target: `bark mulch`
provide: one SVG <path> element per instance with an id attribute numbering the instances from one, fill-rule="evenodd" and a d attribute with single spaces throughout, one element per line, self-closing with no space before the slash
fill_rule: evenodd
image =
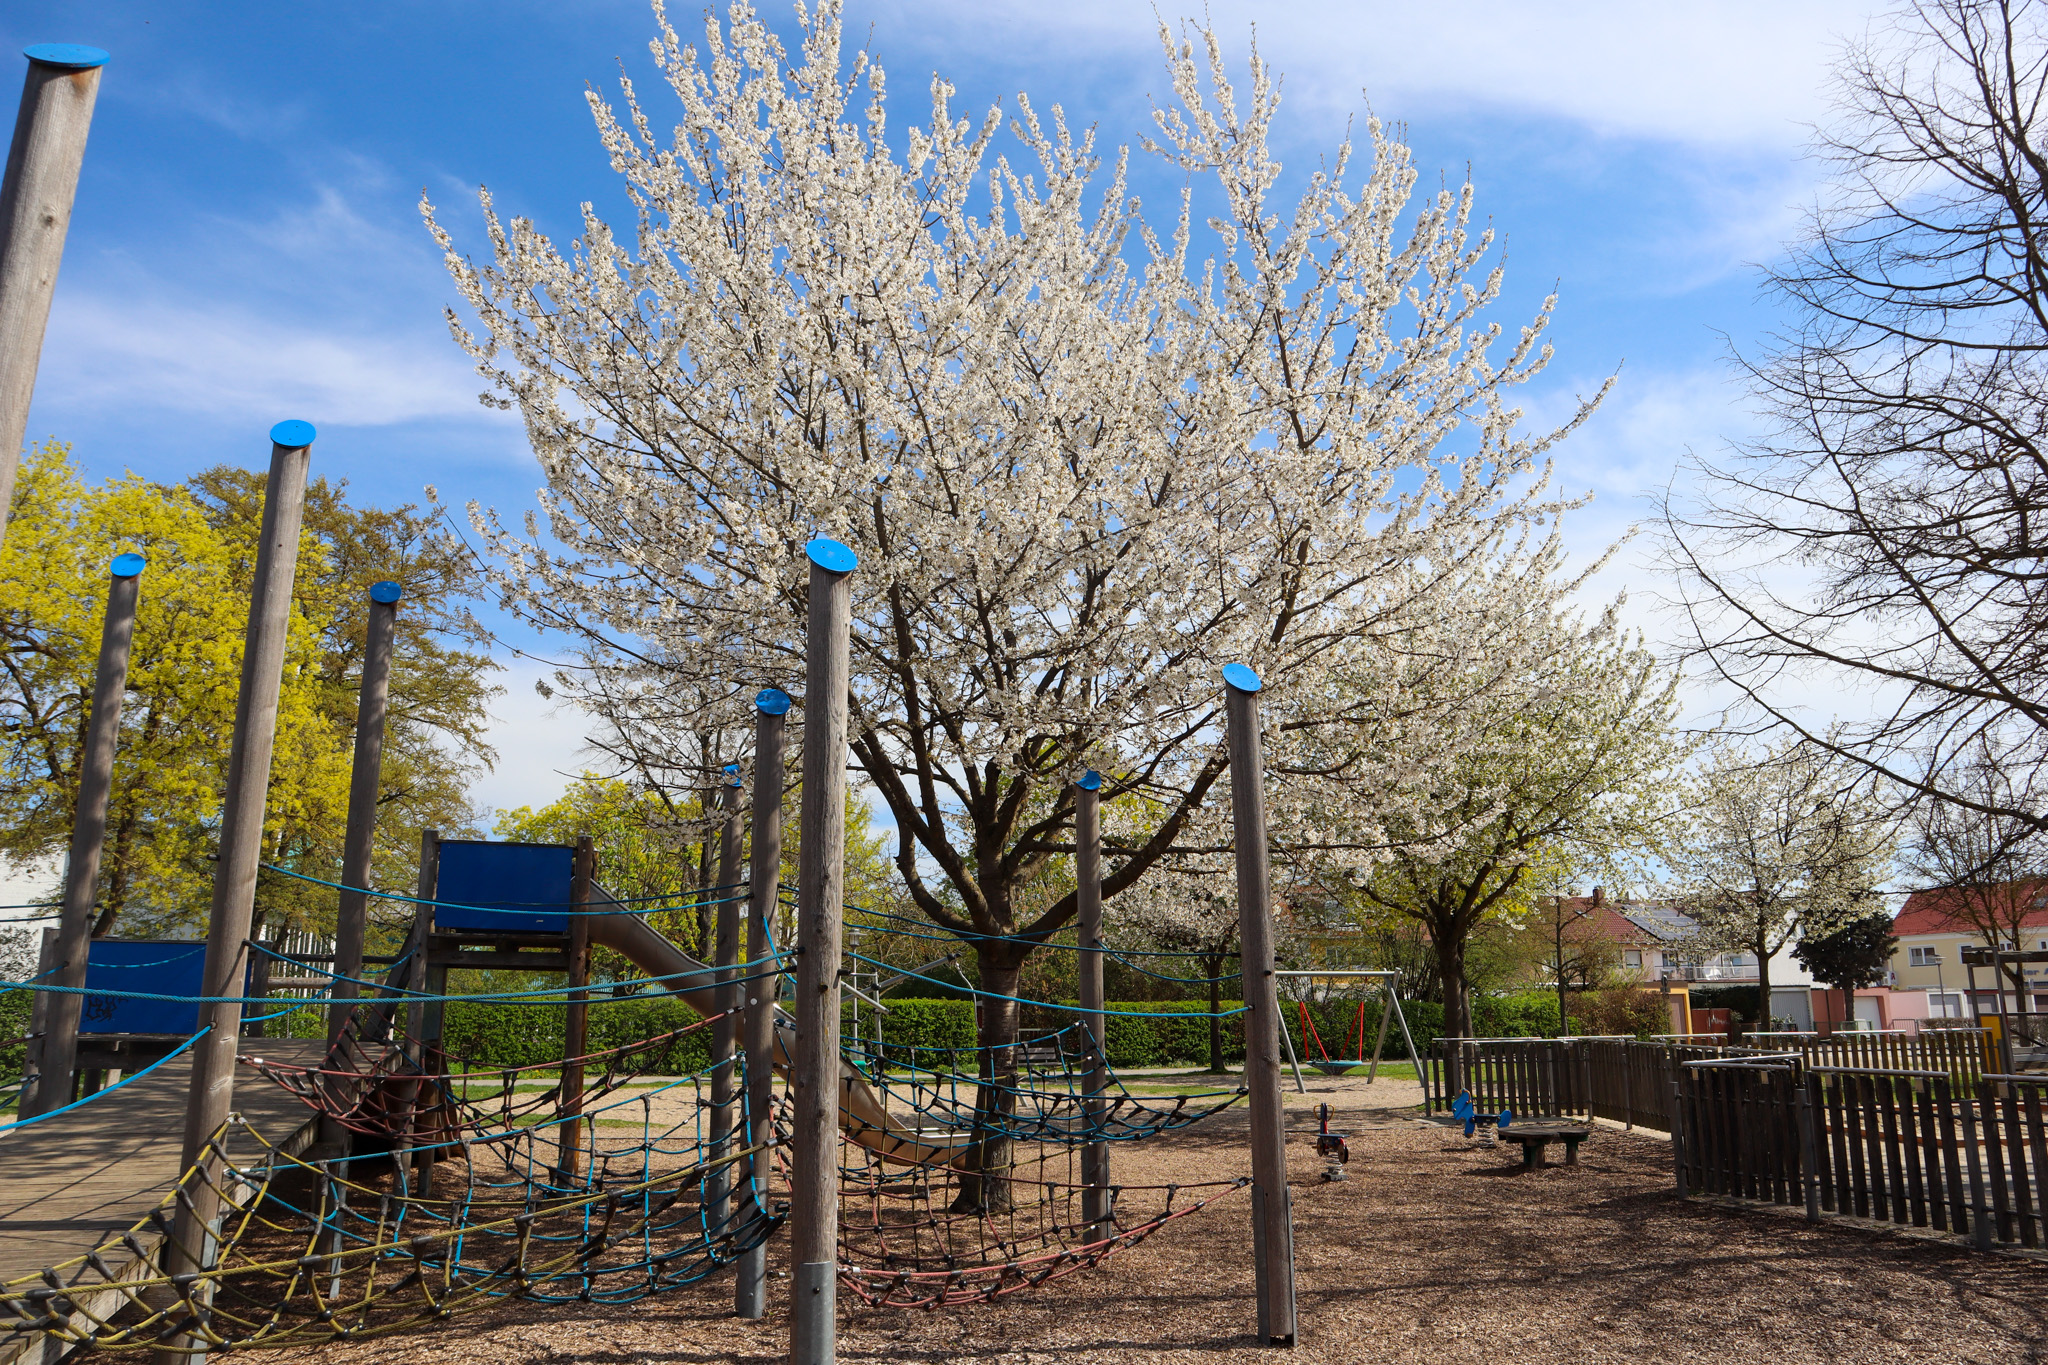
<path id="1" fill-rule="evenodd" d="M 1582 1148 L 1580 1166 L 1519 1173 L 1519 1147 L 1474 1147 L 1454 1130 L 1424 1124 L 1346 1086 L 1330 1092 L 1351 1139 L 1350 1180 L 1326 1184 L 1309 1138 L 1291 1143 L 1302 1344 L 1290 1354 L 1254 1344 L 1248 1197 L 1235 1193 L 1097 1269 L 987 1307 L 901 1312 L 842 1306 L 839 1359 L 846 1362 L 980 1362 L 984 1365 L 1046 1365 L 1050 1362 L 1406 1362 L 1535 1365 L 1542 1362 L 1996 1362 L 2048 1360 L 2048 1262 L 1975 1253 L 1923 1238 L 1676 1199 L 1666 1142 L 1602 1129 Z M 771 1318 L 751 1325 L 727 1317 L 731 1280 L 724 1275 L 698 1288 L 625 1307 L 508 1305 L 407 1336 L 274 1354 L 327 1365 L 400 1359 L 423 1362 L 778 1362 L 786 1352 L 778 1275 Z M 1236 1110 L 1180 1134 L 1116 1152 L 1116 1178 L 1136 1184 L 1234 1177 L 1249 1164 L 1244 1114 Z M 1313 1126 L 1299 1097 L 1288 1111 L 1296 1129 Z"/>

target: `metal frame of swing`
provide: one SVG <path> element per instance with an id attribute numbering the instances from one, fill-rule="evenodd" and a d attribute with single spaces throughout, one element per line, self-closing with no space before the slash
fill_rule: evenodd
<path id="1" fill-rule="evenodd" d="M 1392 1017 L 1399 1021 L 1410 1059 L 1419 1066 L 1419 1057 L 1397 992 L 1398 971 L 1390 969 L 1322 969 L 1318 970 L 1275 970 L 1275 977 L 1357 978 L 1376 978 L 1382 982 L 1382 1000 L 1391 1006 Z M 1348 1063 L 1343 1070 L 1362 1064 L 1369 1066 L 1368 1085 L 1376 1078 L 1387 1034 L 1389 1010 L 1382 1009 L 1372 1058 Z M 1283 1024 L 1280 1031 L 1299 1094 L 1307 1094 L 1300 1063 L 1288 1031 Z M 1344 1072 L 1330 1072 L 1338 1076 Z"/>

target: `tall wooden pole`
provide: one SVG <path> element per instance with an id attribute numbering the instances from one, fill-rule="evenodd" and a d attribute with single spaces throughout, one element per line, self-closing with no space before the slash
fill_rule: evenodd
<path id="1" fill-rule="evenodd" d="M 1104 1098 L 1107 1088 L 1104 958 L 1102 938 L 1101 863 L 1099 808 L 1100 774 L 1090 769 L 1078 780 L 1076 796 L 1076 892 L 1079 934 L 1079 1005 L 1092 1043 L 1083 1104 L 1084 1121 L 1094 1138 L 1082 1148 L 1083 1213 L 1087 1241 L 1094 1242 L 1114 1234 L 1110 1201 L 1110 1147 L 1100 1136 L 1106 1110 Z"/>
<path id="2" fill-rule="evenodd" d="M 587 835 L 577 837 L 569 919 L 569 990 L 565 1036 L 565 1059 L 561 1074 L 561 1095 L 559 1136 L 563 1185 L 573 1189 L 586 1166 L 583 1151 L 584 1064 L 580 1059 L 588 1050 L 588 974 L 590 950 L 589 917 L 596 868 L 593 838 Z"/>
<path id="3" fill-rule="evenodd" d="M 3 538 L 53 294 L 74 203 L 77 184 L 106 51 L 74 44 L 38 44 L 25 49 L 29 64 L 0 191 L 0 534 Z"/>
<path id="4" fill-rule="evenodd" d="M 371 585 L 362 678 L 360 684 L 349 804 L 347 816 L 335 944 L 335 973 L 328 1024 L 330 1044 L 341 1034 L 360 992 L 356 982 L 362 975 L 369 898 L 365 891 L 370 876 L 378 805 L 381 792 L 381 762 L 387 714 L 389 672 L 394 651 L 396 611 L 403 590 L 397 582 L 383 581 Z"/>
<path id="5" fill-rule="evenodd" d="M 727 815 L 721 826 L 717 875 L 720 897 L 716 910 L 715 963 L 718 969 L 716 996 L 720 1013 L 712 1028 L 711 1112 L 709 1126 L 709 1155 L 716 1159 L 731 1150 L 739 1097 L 734 1054 L 742 995 L 737 984 L 742 916 L 737 887 L 742 849 L 738 767 L 727 767 L 728 781 L 720 791 L 720 805 Z M 710 1231 L 714 1237 L 731 1230 L 733 1171 L 722 1165 L 708 1174 L 705 1193 Z"/>
<path id="6" fill-rule="evenodd" d="M 197 1022 L 204 1033 L 195 1044 L 180 1169 L 190 1171 L 231 1111 L 248 937 L 262 851 L 265 810 L 302 519 L 305 484 L 315 429 L 305 421 L 284 421 L 271 429 L 272 448 L 222 812 L 218 861 L 211 906 L 202 988 L 209 1001 L 200 1007 Z M 166 1273 L 179 1276 L 204 1269 L 206 1238 L 219 1206 L 217 1187 L 211 1180 L 196 1182 L 180 1206 L 171 1241 L 165 1248 Z M 159 1352 L 166 1363 L 187 1360 L 183 1352 Z"/>
<path id="7" fill-rule="evenodd" d="M 836 1289 L 843 864 L 849 671 L 850 574 L 858 565 L 853 551 L 837 541 L 821 538 L 809 544 L 808 624 L 802 785 L 799 828 L 797 980 L 793 1009 L 797 1039 L 792 1090 L 791 1248 L 792 1274 L 791 1365 L 833 1365 L 836 1359 Z"/>
<path id="8" fill-rule="evenodd" d="M 1243 987 L 1247 1007 L 1245 1076 L 1252 1132 L 1254 1243 L 1258 1299 L 1258 1335 L 1265 1344 L 1293 1346 L 1297 1341 L 1290 1206 L 1279 1056 L 1280 1021 L 1271 914 L 1270 876 L 1257 693 L 1263 684 L 1254 671 L 1239 663 L 1223 668 L 1240 926 Z"/>
<path id="9" fill-rule="evenodd" d="M 147 561 L 140 554 L 124 553 L 112 560 L 106 613 L 82 761 L 70 853 L 60 910 L 57 961 L 61 964 L 53 984 L 74 989 L 85 986 L 93 908 L 100 870 L 141 573 Z M 41 1070 L 32 1092 L 24 1090 L 20 1112 L 25 1119 L 69 1103 L 75 1085 L 77 1042 L 84 996 L 58 992 L 51 996 Z"/>
<path id="10" fill-rule="evenodd" d="M 758 964 L 768 961 L 777 951 L 772 932 L 778 899 L 782 853 L 785 725 L 792 698 L 771 687 L 758 693 L 751 804 L 748 959 Z M 746 1146 L 761 1149 L 772 1141 L 773 1064 L 779 971 L 758 965 L 751 970 L 762 975 L 744 987 L 749 1000 L 744 1018 L 744 1034 L 747 1131 Z M 765 1317 L 766 1252 L 764 1243 L 742 1253 L 736 1266 L 735 1313 L 744 1320 Z M 751 1219 L 765 1217 L 766 1188 L 775 1166 L 769 1152 L 757 1149 L 744 1163 L 754 1204 L 748 1210 Z"/>

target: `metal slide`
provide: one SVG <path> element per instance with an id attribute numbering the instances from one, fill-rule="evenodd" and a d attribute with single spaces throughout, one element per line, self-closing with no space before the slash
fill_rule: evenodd
<path id="1" fill-rule="evenodd" d="M 848 1139 L 872 1151 L 885 1160 L 916 1165 L 955 1165 L 967 1159 L 972 1134 L 951 1128 L 917 1128 L 893 1116 L 857 1068 L 843 1058 L 840 1063 L 840 1123 Z M 708 969 L 601 888 L 597 889 L 599 901 L 620 912 L 590 916 L 590 941 L 615 950 L 655 978 L 669 978 L 671 991 L 705 1017 L 720 1009 Z M 777 1006 L 773 1066 L 788 1079 L 795 1042 L 795 1027 L 790 1015 Z M 747 989 L 758 992 L 766 983 L 754 981 Z"/>

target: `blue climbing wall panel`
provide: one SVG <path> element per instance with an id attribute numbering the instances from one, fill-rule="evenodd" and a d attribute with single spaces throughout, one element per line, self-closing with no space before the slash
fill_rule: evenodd
<path id="1" fill-rule="evenodd" d="M 194 1033 L 199 1006 L 192 1002 L 124 998 L 111 992 L 140 992 L 198 997 L 202 991 L 206 944 L 202 941 L 141 941 L 101 939 L 89 943 L 86 988 L 90 991 L 110 994 L 87 994 L 83 1001 L 80 1032 L 90 1034 L 166 1034 L 183 1036 Z"/>
<path id="2" fill-rule="evenodd" d="M 562 933 L 568 928 L 575 848 L 571 846 L 444 839 L 440 846 L 435 928 L 442 931 L 533 933 Z"/>

